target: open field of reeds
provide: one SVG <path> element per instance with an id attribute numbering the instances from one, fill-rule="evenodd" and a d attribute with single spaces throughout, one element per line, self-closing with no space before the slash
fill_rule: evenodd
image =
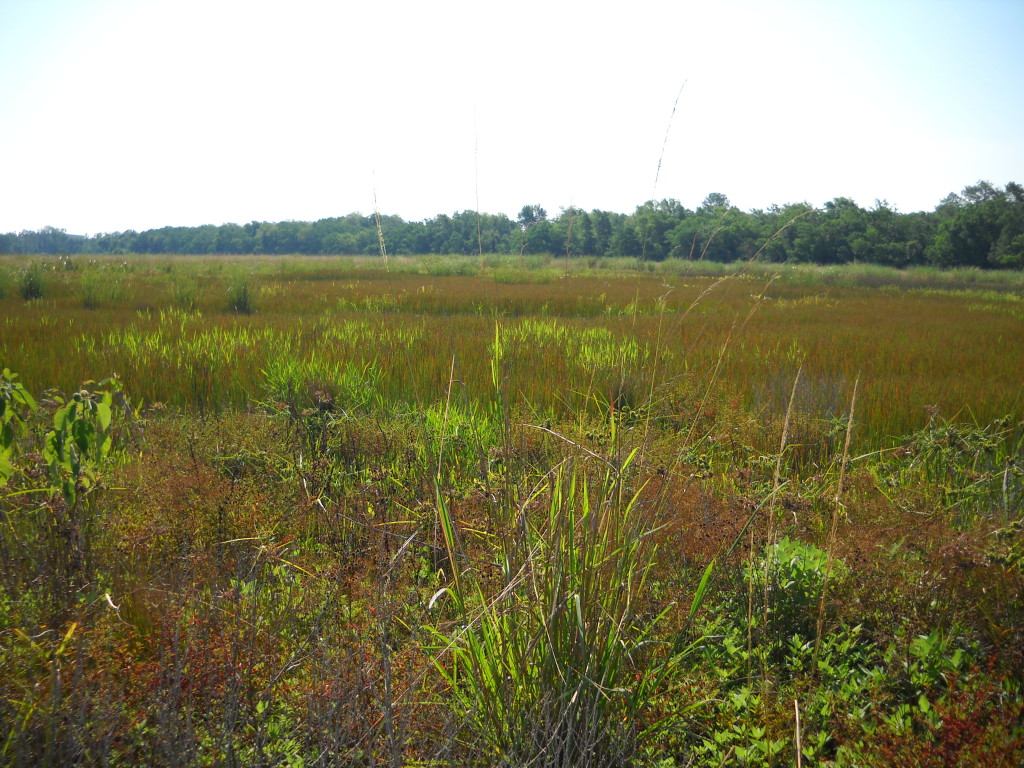
<path id="1" fill-rule="evenodd" d="M 1021 274 L 506 257 L 433 258 L 8 258 L 0 265 L 0 765 L 542 765 L 546 766 L 1019 765 L 1024 758 L 1024 517 L 1024 278 Z"/>
<path id="2" fill-rule="evenodd" d="M 709 265 L 665 262 L 639 271 L 629 260 L 603 268 L 538 258 L 494 260 L 491 266 L 468 258 L 405 260 L 385 271 L 379 260 L 269 258 L 244 261 L 173 259 L 8 262 L 0 357 L 36 391 L 56 385 L 68 390 L 84 380 L 117 374 L 136 402 L 197 410 L 242 409 L 270 395 L 286 368 L 324 385 L 343 371 L 373 382 L 362 391 L 381 402 L 426 406 L 443 394 L 453 362 L 470 399 L 493 403 L 490 371 L 495 333 L 502 336 L 509 398 L 546 415 L 559 416 L 618 398 L 655 407 L 681 387 L 736 402 L 760 418 L 778 419 L 785 409 L 796 369 L 802 369 L 795 406 L 802 417 L 827 420 L 843 415 L 854 379 L 861 378 L 858 440 L 880 445 L 925 425 L 934 409 L 945 416 L 985 421 L 1018 411 L 1022 391 L 1024 283 L 986 282 L 982 272 L 945 283 L 941 273 L 911 275 L 890 270 L 831 272 L 823 268 L 707 273 Z M 25 303 L 15 284 L 18 271 L 37 269 L 45 286 L 42 298 Z M 244 292 L 245 307 L 232 307 L 233 294 Z"/>

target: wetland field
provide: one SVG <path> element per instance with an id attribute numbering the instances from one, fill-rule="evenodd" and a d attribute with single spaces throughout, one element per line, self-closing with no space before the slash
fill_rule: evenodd
<path id="1" fill-rule="evenodd" d="M 436 257 L 2 257 L 0 274 L 0 765 L 309 766 L 1018 766 L 1024 760 L 1024 274 L 1018 272 L 498 256 Z"/>

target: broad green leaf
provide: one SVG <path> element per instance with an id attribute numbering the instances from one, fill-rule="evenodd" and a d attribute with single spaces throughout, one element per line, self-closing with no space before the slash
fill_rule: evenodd
<path id="1" fill-rule="evenodd" d="M 15 398 L 19 400 L 32 411 L 36 410 L 38 406 L 31 394 L 20 385 L 18 385 L 15 391 Z"/>
<path id="2" fill-rule="evenodd" d="M 94 441 L 96 429 L 94 424 L 89 420 L 79 419 L 74 422 L 72 429 L 74 443 L 78 448 L 82 456 L 88 458 L 94 453 Z"/>
<path id="3" fill-rule="evenodd" d="M 77 478 L 81 473 L 81 459 L 78 452 L 72 446 L 67 452 L 69 460 L 70 468 L 73 478 Z"/>
<path id="4" fill-rule="evenodd" d="M 0 452 L 0 486 L 5 485 L 15 472 L 15 468 L 7 454 Z"/>
<path id="5" fill-rule="evenodd" d="M 62 493 L 69 507 L 73 507 L 77 498 L 74 481 L 70 480 L 64 480 L 61 485 Z"/>
<path id="6" fill-rule="evenodd" d="M 109 428 L 111 420 L 111 410 L 109 393 L 102 401 L 96 404 L 96 414 L 100 429 L 105 431 Z"/>
<path id="7" fill-rule="evenodd" d="M 109 453 L 112 442 L 112 436 L 108 434 L 103 434 L 98 444 L 97 449 L 96 461 L 103 461 Z"/>

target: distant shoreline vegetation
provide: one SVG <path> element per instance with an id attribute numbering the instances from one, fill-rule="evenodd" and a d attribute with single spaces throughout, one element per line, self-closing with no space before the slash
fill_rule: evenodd
<path id="1" fill-rule="evenodd" d="M 568 207 L 551 217 L 540 205 L 524 205 L 516 218 L 470 210 L 413 222 L 390 214 L 379 219 L 389 254 L 550 254 L 577 257 L 636 257 L 657 261 L 672 258 L 725 262 L 753 260 L 825 264 L 868 263 L 902 268 L 921 265 L 999 269 L 1024 269 L 1024 186 L 1010 181 L 1002 190 L 983 180 L 943 199 L 932 212 L 900 213 L 883 200 L 866 209 L 841 196 L 816 209 L 803 202 L 742 212 L 722 193 L 711 193 L 695 211 L 672 199 L 645 202 L 631 214 Z M 131 230 L 83 237 L 53 227 L 0 235 L 0 254 L 245 254 L 376 255 L 380 247 L 376 215 L 353 214 L 310 222 L 289 221 L 160 228 L 141 232 Z"/>

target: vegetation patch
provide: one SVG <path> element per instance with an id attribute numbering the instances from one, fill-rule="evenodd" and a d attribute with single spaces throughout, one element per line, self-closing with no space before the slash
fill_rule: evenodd
<path id="1" fill-rule="evenodd" d="M 0 264 L 10 278 L 0 309 L 0 765 L 393 765 L 706 766 L 1017 765 L 1024 761 L 1024 517 L 1018 280 L 987 274 L 713 264 L 530 256 L 391 258 L 388 263 L 321 258 L 36 258 Z M 21 290 L 31 269 L 45 287 L 39 300 Z"/>

